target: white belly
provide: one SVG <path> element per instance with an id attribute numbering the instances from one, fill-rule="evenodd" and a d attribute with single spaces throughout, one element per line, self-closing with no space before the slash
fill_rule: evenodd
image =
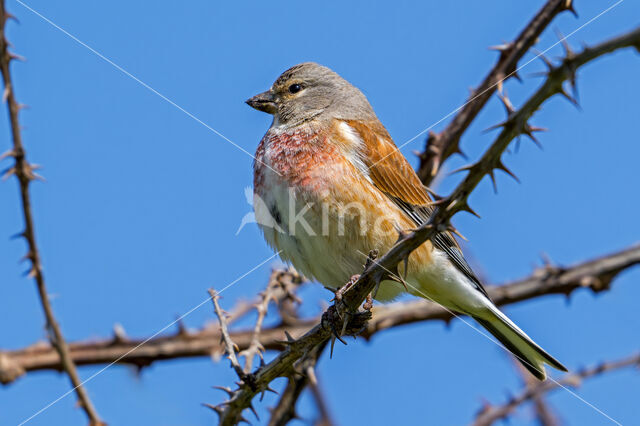
<path id="1" fill-rule="evenodd" d="M 351 218 L 346 217 L 342 221 L 331 212 L 331 208 L 316 197 L 291 190 L 286 185 L 276 184 L 271 186 L 269 192 L 254 196 L 254 207 L 257 221 L 269 245 L 281 252 L 280 256 L 309 278 L 314 279 L 331 288 L 339 288 L 353 275 L 362 272 L 362 267 L 366 258 L 358 255 L 358 250 L 369 251 L 369 247 L 363 247 L 363 242 L 346 235 L 338 235 L 341 228 L 348 232 L 352 227 Z"/>

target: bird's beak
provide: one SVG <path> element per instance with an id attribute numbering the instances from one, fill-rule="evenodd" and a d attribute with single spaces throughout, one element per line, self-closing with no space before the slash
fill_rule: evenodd
<path id="1" fill-rule="evenodd" d="M 271 114 L 275 114 L 277 111 L 277 107 L 275 103 L 272 91 L 268 90 L 253 97 L 245 101 L 248 105 L 257 110 L 265 112 Z"/>

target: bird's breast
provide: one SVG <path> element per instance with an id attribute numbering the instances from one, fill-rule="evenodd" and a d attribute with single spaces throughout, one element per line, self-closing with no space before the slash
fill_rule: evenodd
<path id="1" fill-rule="evenodd" d="M 375 188 L 343 154 L 341 148 L 320 132 L 309 128 L 285 132 L 269 131 L 259 145 L 254 166 L 254 207 L 257 221 L 269 245 L 280 251 L 283 259 L 289 261 L 305 275 L 330 287 L 340 287 L 351 276 L 360 272 L 370 250 L 376 249 L 384 254 L 396 241 L 399 229 L 407 229 L 412 225 L 387 196 Z"/>

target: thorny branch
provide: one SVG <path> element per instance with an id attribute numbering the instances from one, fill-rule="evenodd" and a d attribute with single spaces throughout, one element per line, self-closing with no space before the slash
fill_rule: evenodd
<path id="1" fill-rule="evenodd" d="M 219 296 L 214 289 L 209 289 L 208 291 L 214 306 L 215 313 L 218 318 L 220 326 L 220 332 L 228 358 L 230 361 L 232 367 L 240 378 L 241 380 L 246 376 L 236 356 L 236 350 L 235 345 L 229 334 L 225 314 L 219 306 Z"/>
<path id="2" fill-rule="evenodd" d="M 288 382 L 276 406 L 271 411 L 271 416 L 269 422 L 269 426 L 281 426 L 286 425 L 289 421 L 300 417 L 296 412 L 295 406 L 303 390 L 307 387 L 309 387 L 316 402 L 320 416 L 319 420 L 316 424 L 324 426 L 329 426 L 333 424 L 328 409 L 319 389 L 315 372 L 316 365 L 320 356 L 326 347 L 326 342 L 314 348 L 298 367 L 297 372 L 288 377 Z"/>
<path id="3" fill-rule="evenodd" d="M 549 0 L 513 41 L 493 48 L 500 52 L 499 59 L 478 87 L 471 91 L 469 98 L 446 128 L 440 133 L 429 132 L 424 153 L 420 153 L 420 163 L 417 174 L 427 187 L 434 179 L 445 160 L 455 153 L 461 153 L 459 143 L 463 134 L 497 89 L 501 91 L 503 80 L 513 77 L 520 79 L 516 72 L 518 62 L 536 42 L 539 36 L 556 15 L 566 10 L 575 13 L 572 0 Z"/>
<path id="4" fill-rule="evenodd" d="M 254 305 L 258 314 L 254 328 L 251 342 L 248 348 L 238 354 L 245 357 L 245 362 L 244 373 L 248 374 L 251 372 L 255 356 L 260 356 L 261 365 L 264 365 L 263 354 L 265 349 L 260 342 L 260 335 L 270 302 L 273 301 L 279 305 L 288 301 L 301 302 L 297 297 L 293 291 L 302 280 L 302 277 L 292 270 L 287 271 L 277 270 L 272 271 L 272 272 L 265 290 L 260 293 L 260 301 Z M 292 277 L 297 277 L 297 283 L 285 280 Z M 289 312 L 290 317 L 294 312 Z"/>
<path id="5" fill-rule="evenodd" d="M 560 426 L 560 421 L 554 413 L 551 407 L 546 400 L 544 394 L 539 394 L 532 398 L 532 401 L 536 419 L 539 425 L 540 426 Z M 514 363 L 514 366 L 518 371 L 522 379 L 525 386 L 536 386 L 538 382 L 532 375 L 528 374 L 528 372 L 515 357 L 511 357 Z"/>
<path id="6" fill-rule="evenodd" d="M 253 378 L 251 371 L 255 356 L 260 356 L 261 364 L 264 365 L 263 357 L 264 347 L 260 341 L 261 330 L 271 301 L 278 303 L 287 300 L 300 301 L 295 294 L 295 289 L 304 279 L 292 268 L 285 270 L 273 270 L 265 290 L 260 295 L 260 299 L 255 305 L 258 314 L 251 339 L 247 348 L 237 354 L 245 358 L 245 366 L 243 370 L 235 353 L 240 350 L 232 339 L 229 333 L 227 318 L 228 314 L 223 311 L 218 302 L 219 296 L 214 289 L 208 289 L 213 303 L 215 313 L 219 320 L 221 340 L 232 366 L 242 383 L 251 385 Z"/>
<path id="7" fill-rule="evenodd" d="M 570 373 L 555 382 L 553 381 L 537 382 L 526 386 L 523 392 L 519 395 L 510 399 L 506 404 L 495 406 L 488 405 L 482 408 L 475 419 L 474 426 L 488 426 L 501 419 L 505 418 L 518 407 L 523 404 L 562 386 L 577 387 L 581 384 L 584 379 L 595 377 L 611 371 L 629 367 L 640 367 L 640 354 L 609 362 L 604 362 L 594 367 L 584 369 L 575 373 Z"/>
<path id="8" fill-rule="evenodd" d="M 514 282 L 496 286 L 489 286 L 487 290 L 496 305 L 506 305 L 554 294 L 570 296 L 577 289 L 588 288 L 595 293 L 608 290 L 613 280 L 619 273 L 640 263 L 640 246 L 635 246 L 569 267 L 547 265 L 534 271 L 531 276 Z M 209 326 L 197 331 L 179 330 L 174 335 L 158 337 L 135 349 L 144 339 L 133 339 L 115 336 L 106 340 L 71 343 L 70 348 L 72 356 L 77 365 L 90 365 L 110 363 L 122 358 L 119 363 L 133 365 L 142 368 L 156 361 L 188 357 L 205 356 L 225 352 L 220 342 L 221 337 L 218 326 Z M 436 320 L 449 321 L 453 318 L 450 313 L 434 303 L 424 300 L 416 300 L 409 302 L 400 302 L 374 307 L 374 315 L 361 335 L 368 339 L 379 332 L 397 326 L 423 321 Z M 59 359 L 50 345 L 43 343 L 19 350 L 0 352 L 0 383 L 10 383 L 26 372 L 42 370 L 61 370 Z M 318 323 L 319 318 L 313 318 L 262 329 L 259 342 L 268 350 L 282 350 L 284 346 L 279 340 L 287 329 L 293 337 L 301 336 L 314 325 Z M 253 337 L 253 330 L 230 332 L 231 337 L 241 350 L 248 348 Z"/>
<path id="9" fill-rule="evenodd" d="M 0 0 L 0 67 L 4 85 L 3 100 L 7 102 L 13 143 L 13 147 L 0 158 L 13 157 L 15 161 L 3 174 L 4 180 L 14 174 L 19 183 L 23 214 L 25 223 L 25 230 L 19 235 L 26 239 L 28 247 L 28 252 L 24 258 L 32 263 L 28 276 L 34 279 L 36 283 L 41 304 L 46 318 L 47 328 L 51 344 L 57 351 L 60 364 L 68 376 L 78 398 L 79 403 L 92 425 L 103 425 L 80 379 L 59 325 L 56 320 L 50 302 L 45 283 L 40 255 L 36 241 L 29 189 L 30 182 L 41 177 L 34 172 L 39 166 L 27 162 L 26 153 L 22 141 L 18 115 L 21 107 L 16 100 L 10 72 L 10 62 L 19 57 L 8 50 L 9 44 L 5 35 L 5 25 L 8 19 L 13 18 L 5 9 L 4 0 Z"/>

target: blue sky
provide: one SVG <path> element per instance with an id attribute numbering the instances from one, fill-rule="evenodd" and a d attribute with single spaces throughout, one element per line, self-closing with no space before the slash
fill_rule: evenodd
<path id="1" fill-rule="evenodd" d="M 252 183 L 251 157 L 13 0 L 6 2 L 21 24 L 10 23 L 8 34 L 16 52 L 28 59 L 12 66 L 18 100 L 31 106 L 20 115 L 30 160 L 42 165 L 47 182 L 32 185 L 37 235 L 55 311 L 69 340 L 106 336 L 117 322 L 132 336 L 151 335 L 205 299 L 207 287 L 221 288 L 272 255 L 254 224 L 234 234 L 249 208 L 243 190 Z M 287 67 L 310 59 L 331 67 L 363 90 L 398 145 L 442 119 L 465 101 L 470 86 L 477 85 L 497 56 L 486 47 L 512 39 L 543 2 L 234 2 L 98 2 L 26 0 L 26 4 L 252 154 L 271 119 L 247 107 L 243 100 L 265 89 Z M 556 262 L 569 264 L 638 243 L 637 159 L 640 154 L 637 132 L 640 58 L 627 50 L 593 63 L 579 71 L 581 111 L 561 99 L 551 99 L 532 121 L 551 130 L 540 136 L 544 151 L 525 141 L 518 152 L 505 157 L 507 165 L 520 177 L 521 185 L 502 175 L 497 196 L 485 180 L 470 200 L 483 219 L 460 214 L 454 221 L 470 241 L 465 248 L 471 263 L 493 284 L 528 275 L 544 251 Z M 484 400 L 504 402 L 507 389 L 517 390 L 520 382 L 504 352 L 458 320 L 448 328 L 439 323 L 414 324 L 338 348 L 332 360 L 322 358 L 318 374 L 333 414 L 339 424 L 466 424 Z M 621 273 L 611 292 L 596 297 L 584 290 L 571 298 L 549 297 L 506 308 L 507 313 L 541 344 L 571 369 L 638 351 L 638 269 Z M 234 377 L 226 362 L 195 359 L 157 363 L 137 377 L 128 367 L 114 366 L 86 384 L 101 416 L 112 425 L 152 424 L 161 425 L 212 424 L 216 416 L 199 404 L 220 402 L 223 396 L 210 386 L 232 384 Z M 0 346 L 15 349 L 44 338 L 43 318 L 32 282 L 22 277 L 24 242 L 8 238 L 23 227 L 15 181 L 0 183 Z M 56 373 L 33 373 L 0 390 L 0 424 L 17 424 L 68 390 L 68 380 Z M 639 413 L 633 396 L 640 384 L 638 372 L 622 371 L 585 383 L 578 395 L 624 424 L 638 423 Z M 626 0 L 572 35 L 571 44 L 593 43 L 638 25 L 640 3 Z M 505 118 L 502 105 L 494 98 L 465 135 L 462 148 L 472 159 L 478 156 L 496 136 L 481 131 Z M 609 421 L 566 391 L 558 391 L 549 399 L 563 420 L 570 424 L 599 425 Z M 615 2 L 578 2 L 579 19 L 564 13 L 539 40 L 540 51 L 557 42 L 553 27 L 569 35 Z M 70 395 L 29 422 L 34 425 L 86 423 Z M 224 292 L 224 306 L 255 295 L 264 285 L 274 259 Z M 529 75 L 543 68 L 538 60 L 523 68 L 524 85 L 510 80 L 505 87 L 517 106 L 540 82 Z M 305 290 L 306 312 L 315 313 L 330 296 L 318 286 Z M 197 327 L 213 318 L 207 303 L 184 319 L 188 326 Z M 413 151 L 423 148 L 424 136 L 402 148 L 415 166 Z M 9 147 L 7 115 L 1 114 L 2 152 Z M 513 424 L 532 424 L 529 411 L 519 411 Z M 274 399 L 268 395 L 258 406 L 263 420 Z M 452 176 L 443 181 L 438 190 L 449 191 L 460 177 Z M 313 418 L 313 405 L 305 397 L 299 411 Z M 88 378 L 102 367 L 81 367 L 81 377 Z M 465 162 L 458 157 L 446 165 L 452 170 Z M 562 54 L 558 46 L 549 55 Z"/>

